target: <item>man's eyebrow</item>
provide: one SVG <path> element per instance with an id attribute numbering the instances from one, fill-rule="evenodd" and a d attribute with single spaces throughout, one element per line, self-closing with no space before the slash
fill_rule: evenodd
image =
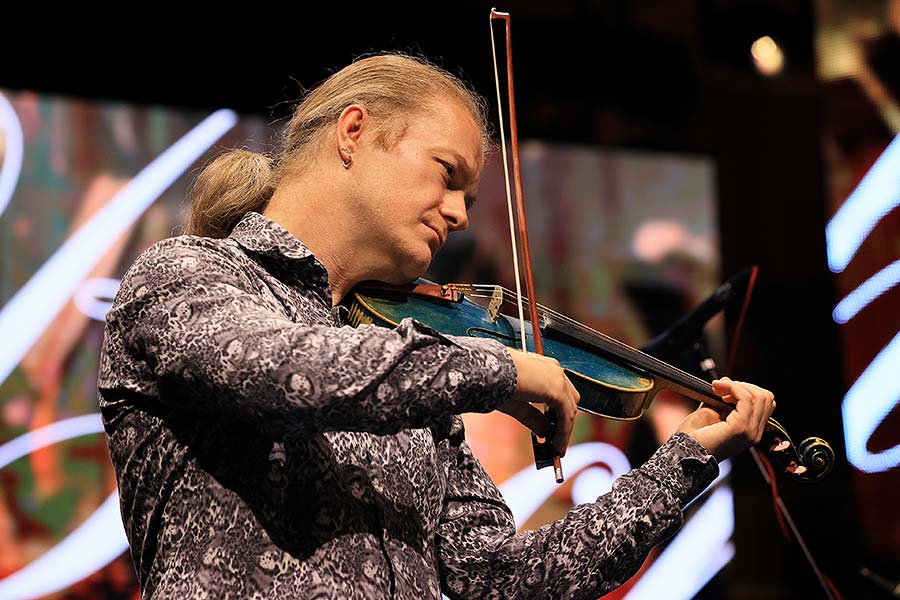
<path id="1" fill-rule="evenodd" d="M 463 156 L 456 151 L 449 148 L 445 148 L 441 147 L 436 151 L 445 153 L 451 156 L 457 164 L 457 168 L 469 179 L 473 179 L 476 175 L 472 167 Z"/>
<path id="2" fill-rule="evenodd" d="M 457 152 L 451 150 L 451 154 L 461 167 L 467 177 L 473 178 L 475 174 L 472 167 L 469 164 L 464 157 Z"/>
<path id="3" fill-rule="evenodd" d="M 477 180 L 479 174 L 475 173 L 472 168 L 460 154 L 451 150 L 450 153 L 454 159 L 460 165 L 460 169 L 467 180 L 472 184 Z M 467 209 L 471 209 L 475 203 L 476 199 L 476 195 L 474 191 L 465 195 L 465 203 Z"/>

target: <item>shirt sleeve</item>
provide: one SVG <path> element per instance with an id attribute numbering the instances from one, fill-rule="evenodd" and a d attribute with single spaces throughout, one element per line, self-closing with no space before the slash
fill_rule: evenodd
<path id="1" fill-rule="evenodd" d="M 190 245 L 175 238 L 158 243 L 140 256 L 127 273 L 107 318 L 99 375 L 100 396 L 114 402 L 118 395 L 105 393 L 118 388 L 145 395 L 179 407 L 225 414 L 252 422 L 276 439 L 313 432 L 358 430 L 387 435 L 408 428 L 420 428 L 462 412 L 488 412 L 510 397 L 515 387 L 515 367 L 506 349 L 496 341 L 443 335 L 408 318 L 395 329 L 370 326 L 356 328 L 298 323 L 267 302 L 236 259 L 207 239 L 192 237 Z"/>
<path id="2" fill-rule="evenodd" d="M 592 600 L 616 588 L 636 573 L 652 548 L 674 534 L 682 526 L 682 508 L 710 484 L 718 474 L 718 463 L 697 441 L 683 433 L 674 434 L 643 466 L 617 478 L 610 492 L 595 501 L 572 508 L 563 518 L 533 531 L 517 533 L 512 515 L 496 488 L 468 448 L 460 421 L 457 430 L 460 441 L 437 536 L 438 556 L 443 591 L 450 599 L 475 598 L 583 598 Z"/>

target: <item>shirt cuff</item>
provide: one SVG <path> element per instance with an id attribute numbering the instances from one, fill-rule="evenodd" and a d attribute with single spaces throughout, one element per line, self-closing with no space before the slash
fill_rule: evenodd
<path id="1" fill-rule="evenodd" d="M 641 469 L 647 475 L 669 490 L 675 497 L 683 508 L 715 480 L 719 472 L 718 462 L 699 442 L 686 433 L 678 432 L 673 435 L 664 445 L 660 447 Z"/>

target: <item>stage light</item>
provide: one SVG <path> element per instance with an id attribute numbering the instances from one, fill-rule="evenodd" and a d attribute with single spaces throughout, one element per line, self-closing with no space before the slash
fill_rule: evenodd
<path id="1" fill-rule="evenodd" d="M 784 55 L 781 49 L 775 41 L 770 36 L 765 36 L 756 40 L 751 46 L 751 53 L 757 70 L 764 75 L 769 76 L 774 76 L 780 73 L 784 66 Z"/>

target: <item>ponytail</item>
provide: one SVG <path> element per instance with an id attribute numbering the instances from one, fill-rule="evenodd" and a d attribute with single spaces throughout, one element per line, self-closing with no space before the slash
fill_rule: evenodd
<path id="1" fill-rule="evenodd" d="M 190 235 L 218 238 L 226 237 L 245 213 L 249 211 L 263 212 L 275 189 L 272 164 L 272 160 L 266 155 L 242 149 L 235 149 L 219 156 L 202 170 L 191 192 L 191 211 L 184 233 Z"/>

